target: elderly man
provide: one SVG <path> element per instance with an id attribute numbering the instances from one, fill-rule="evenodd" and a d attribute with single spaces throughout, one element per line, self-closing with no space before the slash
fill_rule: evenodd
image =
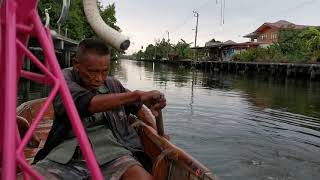
<path id="1" fill-rule="evenodd" d="M 63 70 L 64 76 L 83 124 L 87 132 L 92 147 L 105 179 L 152 179 L 151 175 L 144 169 L 142 163 L 149 162 L 143 153 L 143 149 L 138 136 L 134 129 L 128 123 L 127 118 L 130 113 L 142 118 L 144 112 L 141 108 L 143 103 L 146 104 L 155 112 L 165 107 L 166 101 L 163 95 L 158 91 L 150 91 L 146 92 L 137 90 L 132 92 L 124 88 L 118 80 L 107 76 L 110 68 L 110 54 L 109 50 L 102 41 L 95 39 L 86 39 L 80 42 L 73 67 Z M 34 160 L 36 164 L 34 166 L 41 174 L 48 178 L 57 179 L 90 179 L 90 176 L 77 141 L 74 135 L 64 106 L 61 97 L 58 95 L 54 102 L 55 117 L 52 128 L 43 149 L 39 151 Z M 146 121 L 147 124 L 155 128 L 154 123 Z"/>

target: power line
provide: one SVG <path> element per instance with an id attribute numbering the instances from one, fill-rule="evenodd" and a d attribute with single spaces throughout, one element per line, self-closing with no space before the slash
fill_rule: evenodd
<path id="1" fill-rule="evenodd" d="M 193 17 L 193 16 L 188 13 L 188 14 L 184 20 L 183 23 L 182 23 L 178 25 L 172 30 L 170 31 L 172 34 L 176 32 L 177 30 L 181 28 L 189 22 Z M 198 11 L 202 9 L 208 5 L 208 3 L 212 2 L 212 0 L 208 0 L 206 1 L 201 5 L 197 8 L 196 8 Z M 216 0 L 217 2 L 219 1 L 217 0 Z"/>

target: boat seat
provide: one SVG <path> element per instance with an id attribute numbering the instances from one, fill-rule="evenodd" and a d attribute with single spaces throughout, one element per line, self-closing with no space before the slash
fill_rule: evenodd
<path id="1" fill-rule="evenodd" d="M 21 140 L 23 138 L 30 127 L 30 125 L 28 121 L 23 117 L 19 116 L 17 116 L 17 123 L 20 136 Z M 30 140 L 27 145 L 28 148 L 38 148 L 40 144 L 40 138 L 35 134 L 33 134 Z"/>
<path id="2" fill-rule="evenodd" d="M 44 114 L 43 118 L 37 126 L 30 140 L 24 150 L 24 153 L 26 158 L 30 163 L 36 154 L 44 145 L 50 130 L 52 126 L 54 114 L 53 106 L 51 105 L 50 105 Z M 20 137 L 22 138 L 30 127 L 36 117 L 39 110 L 43 105 L 46 99 L 47 98 L 41 98 L 43 99 L 38 99 L 26 102 L 20 105 L 17 109 L 17 120 L 18 128 L 20 133 Z"/>

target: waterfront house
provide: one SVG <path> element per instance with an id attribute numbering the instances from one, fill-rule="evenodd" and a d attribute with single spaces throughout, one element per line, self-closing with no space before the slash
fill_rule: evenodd
<path id="1" fill-rule="evenodd" d="M 308 27 L 310 26 L 303 25 L 299 25 L 283 20 L 279 20 L 279 21 L 272 23 L 267 22 L 263 24 L 259 27 L 253 32 L 244 36 L 246 38 L 250 38 L 251 42 L 255 42 L 260 43 L 260 46 L 265 47 L 270 45 L 278 41 L 278 37 L 279 31 L 281 28 L 292 29 L 303 29 Z"/>
<path id="2" fill-rule="evenodd" d="M 253 32 L 244 36 L 246 38 L 250 38 L 249 42 L 236 43 L 236 42 L 230 40 L 225 42 L 215 41 L 214 39 L 206 43 L 204 47 L 198 47 L 192 49 L 203 50 L 206 52 L 206 59 L 216 61 L 231 61 L 233 54 L 238 54 L 249 49 L 253 48 L 262 47 L 266 47 L 278 41 L 278 35 L 281 28 L 292 29 L 303 29 L 311 26 L 302 25 L 298 25 L 284 20 L 280 20 L 273 23 L 268 22 L 264 23 Z"/>
<path id="3" fill-rule="evenodd" d="M 234 54 L 238 54 L 242 52 L 242 51 L 246 51 L 247 49 L 256 48 L 260 45 L 260 43 L 254 42 L 249 42 L 237 43 L 231 40 L 225 41 L 227 42 L 214 41 L 210 40 L 212 41 L 207 42 L 204 47 L 191 48 L 193 49 L 205 51 L 206 59 L 206 60 L 213 61 L 231 61 L 233 53 Z"/>

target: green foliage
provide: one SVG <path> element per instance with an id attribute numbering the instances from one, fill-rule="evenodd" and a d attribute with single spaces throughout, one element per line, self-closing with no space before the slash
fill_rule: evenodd
<path id="1" fill-rule="evenodd" d="M 151 44 L 149 44 L 146 49 L 143 56 L 145 57 L 143 58 L 150 60 L 155 58 L 156 50 L 157 47 Z"/>
<path id="2" fill-rule="evenodd" d="M 187 43 L 186 41 L 182 39 L 176 44 L 171 44 L 167 41 L 164 39 L 155 42 L 155 45 L 151 44 L 149 44 L 146 48 L 144 52 L 141 50 L 133 55 L 138 59 L 144 58 L 146 60 L 159 60 L 164 58 L 175 59 L 190 59 L 192 56 L 192 51 L 190 45 L 192 43 Z"/>
<path id="3" fill-rule="evenodd" d="M 178 56 L 181 59 L 191 59 L 192 57 L 192 51 L 190 45 L 192 43 L 187 43 L 185 40 L 181 39 L 174 47 L 174 51 Z"/>
<path id="4" fill-rule="evenodd" d="M 304 39 L 305 42 L 306 40 L 306 46 L 309 50 L 308 55 L 309 56 L 311 57 L 311 61 L 314 62 L 320 62 L 320 28 L 319 28 L 312 27 L 300 34 L 300 38 Z"/>
<path id="5" fill-rule="evenodd" d="M 72 0 L 70 6 L 68 17 L 66 21 L 61 30 L 68 29 L 68 37 L 76 40 L 80 40 L 85 37 L 89 38 L 95 36 L 95 34 L 88 23 L 86 17 L 84 13 L 82 0 Z M 50 17 L 50 24 L 52 29 L 58 30 L 57 20 L 58 20 L 60 15 L 62 3 L 61 1 L 51 0 L 40 0 L 38 6 L 39 14 L 44 20 L 45 14 L 45 9 L 52 7 L 49 11 Z M 121 29 L 115 24 L 117 23 L 115 7 L 114 3 L 107 6 L 108 7 L 103 7 L 99 4 L 100 13 L 103 20 L 109 25 L 115 29 L 119 31 Z"/>
<path id="6" fill-rule="evenodd" d="M 144 54 L 142 50 L 141 50 L 136 53 L 132 55 L 138 60 L 142 60 L 140 59 L 144 58 Z"/>
<path id="7" fill-rule="evenodd" d="M 68 37 L 72 39 L 79 40 L 86 38 L 90 38 L 96 36 L 91 27 L 88 23 L 83 9 L 83 5 L 82 0 L 71 0 L 70 7 L 68 17 L 64 24 L 61 28 L 61 34 L 65 35 L 64 34 L 65 27 L 68 29 Z M 39 15 L 43 17 L 43 21 L 45 21 L 44 16 L 45 18 L 45 9 L 52 7 L 49 11 L 50 19 L 50 28 L 55 29 L 58 33 L 58 26 L 57 22 L 59 18 L 61 10 L 62 5 L 62 1 L 50 0 L 41 0 L 38 5 Z M 117 23 L 115 5 L 114 3 L 104 7 L 99 3 L 98 6 L 100 10 L 100 14 L 103 20 L 111 27 L 120 32 L 120 28 L 115 24 Z M 114 49 L 111 49 L 112 59 L 116 59 L 119 57 L 120 53 Z"/>
<path id="8" fill-rule="evenodd" d="M 308 29 L 307 30 L 302 32 L 300 35 L 300 36 L 303 40 L 307 42 L 307 46 L 311 49 L 310 50 L 316 51 L 320 50 L 320 29 L 314 28 L 316 27 L 312 27 Z"/>
<path id="9" fill-rule="evenodd" d="M 233 60 L 237 61 L 254 62 L 275 62 L 284 61 L 282 52 L 280 50 L 277 46 L 278 45 L 273 45 L 266 48 L 262 48 L 250 49 L 241 53 L 242 54 L 237 54 L 233 56 Z"/>
<path id="10" fill-rule="evenodd" d="M 280 62 L 303 63 L 313 63 L 320 60 L 320 29 L 318 28 L 312 27 L 307 29 L 280 29 L 278 36 L 278 43 L 271 45 L 266 48 L 262 48 L 250 49 L 240 54 L 236 54 L 233 56 L 233 60 L 238 61 L 252 61 L 275 62 Z"/>
<path id="11" fill-rule="evenodd" d="M 100 14 L 103 20 L 111 27 L 118 31 L 120 31 L 120 27 L 119 27 L 116 25 L 117 21 L 116 16 L 115 3 L 114 3 L 112 4 L 111 4 L 104 8 L 105 7 L 101 7 L 100 10 Z"/>

